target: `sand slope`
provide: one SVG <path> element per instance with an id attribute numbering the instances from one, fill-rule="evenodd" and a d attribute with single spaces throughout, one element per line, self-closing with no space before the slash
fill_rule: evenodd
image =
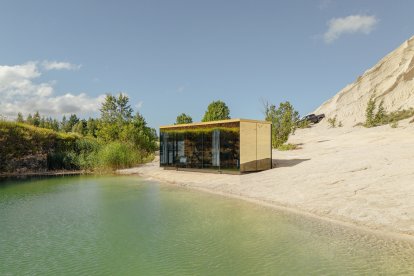
<path id="1" fill-rule="evenodd" d="M 372 68 L 368 70 L 353 83 L 347 86 L 332 98 L 321 105 L 314 113 L 325 113 L 328 118 L 337 115 L 339 120 L 349 127 L 365 120 L 364 115 L 368 100 L 373 94 L 377 99 L 378 104 L 383 98 L 387 112 L 414 107 L 414 37 L 412 37 L 395 50 L 382 59 Z"/>
<path id="2" fill-rule="evenodd" d="M 235 195 L 291 208 L 312 214 L 379 230 L 384 230 L 414 235 L 414 124 L 409 124 L 407 120 L 400 123 L 400 128 L 392 129 L 388 125 L 370 129 L 362 128 L 342 128 L 330 129 L 322 125 L 310 129 L 300 130 L 290 138 L 290 142 L 302 144 L 302 149 L 293 151 L 282 152 L 276 151 L 272 152 L 278 167 L 271 170 L 243 175 L 226 175 L 162 170 L 156 162 L 132 169 L 121 171 L 126 174 L 138 173 L 146 177 L 190 187 L 205 189 L 215 192 Z"/>

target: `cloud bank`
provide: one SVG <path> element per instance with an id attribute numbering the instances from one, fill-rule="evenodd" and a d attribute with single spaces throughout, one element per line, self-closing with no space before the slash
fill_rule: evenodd
<path id="1" fill-rule="evenodd" d="M 375 16 L 359 15 L 350 15 L 350 16 L 339 18 L 335 18 L 331 19 L 328 23 L 328 29 L 324 35 L 324 41 L 327 43 L 331 43 L 337 39 L 344 34 L 352 34 L 356 33 L 369 34 L 374 28 L 377 24 L 378 20 Z"/>
<path id="2" fill-rule="evenodd" d="M 68 69 L 66 63 L 55 62 L 51 63 L 49 69 L 45 68 L 45 63 L 33 62 L 28 62 L 24 64 L 11 66 L 4 65 L 0 65 L 0 114 L 13 118 L 20 112 L 25 115 L 39 111 L 42 115 L 59 117 L 65 114 L 76 113 L 80 115 L 87 115 L 92 114 L 98 111 L 101 103 L 106 95 L 100 95 L 97 97 L 92 97 L 84 93 L 75 94 L 71 93 L 66 93 L 62 95 L 55 95 L 54 86 L 56 82 L 41 82 L 37 81 L 42 74 L 43 70 L 57 70 Z"/>

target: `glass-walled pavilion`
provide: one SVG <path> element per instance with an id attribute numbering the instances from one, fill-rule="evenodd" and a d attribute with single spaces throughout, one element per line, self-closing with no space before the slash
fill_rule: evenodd
<path id="1" fill-rule="evenodd" d="M 266 122 L 249 120 L 235 119 L 220 121 L 179 125 L 165 126 L 160 128 L 160 166 L 166 168 L 196 170 L 212 170 L 222 172 L 240 172 L 262 170 L 271 168 L 270 123 Z M 257 160 L 258 148 L 261 156 L 261 161 Z M 262 148 L 265 148 L 266 154 L 263 154 Z M 257 138 L 257 133 L 262 137 Z"/>

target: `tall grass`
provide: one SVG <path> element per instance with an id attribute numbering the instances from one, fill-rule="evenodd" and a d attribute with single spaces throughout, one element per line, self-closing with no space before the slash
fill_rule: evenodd
<path id="1" fill-rule="evenodd" d="M 143 162 L 143 158 L 137 149 L 135 149 L 132 145 L 125 143 L 117 142 L 113 142 L 103 146 L 96 154 L 93 158 L 95 162 L 95 167 L 100 170 L 113 170 L 131 167 Z"/>

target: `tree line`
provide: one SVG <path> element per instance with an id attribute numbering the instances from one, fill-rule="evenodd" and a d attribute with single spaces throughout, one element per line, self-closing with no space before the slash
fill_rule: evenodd
<path id="1" fill-rule="evenodd" d="M 264 120 L 272 122 L 272 148 L 281 148 L 288 140 L 290 134 L 294 133 L 297 128 L 304 128 L 309 126 L 309 122 L 300 120 L 299 113 L 294 108 L 290 102 L 286 101 L 279 104 L 279 106 L 265 102 L 264 104 Z M 230 119 L 230 110 L 226 104 L 222 101 L 218 100 L 210 103 L 207 108 L 201 121 L 204 122 Z M 177 116 L 175 125 L 191 123 L 193 122 L 192 116 L 182 113 Z"/>

